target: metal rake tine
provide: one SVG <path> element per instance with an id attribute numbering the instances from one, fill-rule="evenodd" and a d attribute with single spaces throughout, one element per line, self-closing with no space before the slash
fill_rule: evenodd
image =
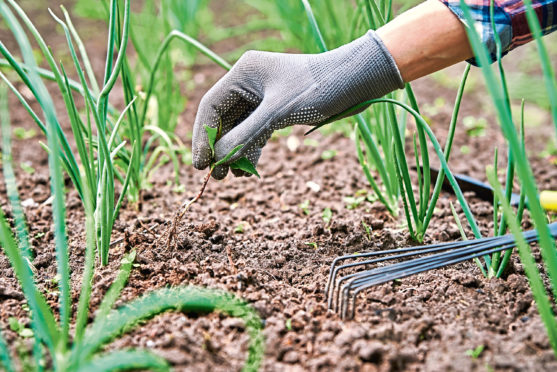
<path id="1" fill-rule="evenodd" d="M 350 281 L 352 284 L 354 280 L 361 280 L 363 275 L 368 271 L 350 274 L 340 278 L 339 280 L 336 280 L 336 273 L 341 269 L 345 267 L 351 267 L 370 264 L 390 260 L 414 256 L 420 254 L 431 253 L 451 249 L 449 252 L 468 250 L 473 247 L 479 249 L 484 245 L 491 243 L 498 240 L 492 238 L 473 241 L 465 241 L 460 243 L 468 243 L 466 244 L 458 244 L 451 247 L 446 245 L 443 247 L 429 249 L 414 253 L 406 253 L 388 257 L 384 257 L 373 260 L 353 263 L 336 268 L 333 278 L 334 280 L 332 290 L 329 295 L 328 302 L 329 309 L 333 308 L 333 302 L 336 298 L 336 304 L 335 309 L 338 309 L 339 296 L 341 291 L 341 285 L 343 281 L 353 278 L 355 279 Z M 383 267 L 373 269 L 373 273 L 382 273 L 395 270 L 404 269 L 406 265 L 412 265 L 421 262 L 432 262 L 437 259 L 441 259 L 441 257 L 437 255 L 431 255 L 406 261 Z M 334 288 L 338 288 L 336 292 Z M 500 239 L 502 237 L 495 237 Z"/>
<path id="2" fill-rule="evenodd" d="M 444 248 L 444 252 L 423 257 L 407 261 L 396 263 L 392 265 L 374 269 L 375 272 L 381 273 L 385 271 L 391 271 L 400 269 L 404 269 L 408 265 L 413 265 L 417 263 L 422 263 L 433 262 L 440 259 L 445 259 L 458 256 L 464 253 L 468 254 L 471 252 L 482 252 L 490 249 L 493 247 L 498 247 L 503 246 L 508 247 L 499 249 L 500 250 L 509 249 L 508 244 L 514 244 L 514 240 L 511 235 L 507 235 L 503 236 L 499 236 L 488 240 L 486 239 L 474 241 L 469 241 L 468 246 L 454 247 L 450 250 Z M 525 236 L 526 241 L 530 242 L 537 239 L 537 236 L 529 232 Z M 440 249 L 434 249 L 430 250 L 425 250 L 421 253 L 432 253 L 442 250 Z M 392 256 L 392 258 L 403 258 L 406 256 L 413 256 L 408 254 L 404 254 L 402 255 Z M 369 262 L 361 262 L 357 263 L 351 264 L 352 267 L 360 264 L 362 265 Z M 345 278 L 352 277 L 356 275 L 350 275 Z"/>
<path id="3" fill-rule="evenodd" d="M 335 258 L 331 266 L 329 277 L 325 291 L 327 295 L 329 291 L 330 283 L 334 282 L 335 277 L 339 270 L 359 265 L 370 264 L 396 258 L 399 256 L 386 257 L 382 257 L 378 259 L 354 262 L 349 264 L 342 265 L 338 267 L 336 266 L 338 262 L 350 259 L 355 259 L 378 256 L 386 256 L 393 253 L 399 254 L 402 252 L 408 252 L 407 255 L 414 255 L 423 253 L 423 249 L 427 248 L 432 249 L 444 249 L 442 248 L 436 248 L 436 246 L 421 246 L 419 247 L 411 247 L 382 251 L 376 251 L 360 254 L 347 255 Z"/>
<path id="4" fill-rule="evenodd" d="M 332 305 L 332 300 L 334 296 L 335 288 L 341 284 L 335 280 L 340 270 L 352 267 L 368 265 L 376 263 L 383 262 L 403 257 L 413 256 L 419 254 L 424 253 L 420 251 L 416 252 L 410 252 L 403 254 L 393 256 L 385 257 L 388 253 L 379 251 L 380 252 L 370 252 L 377 256 L 384 256 L 372 260 L 360 261 L 347 264 L 336 267 L 332 266 L 330 272 L 329 278 L 327 284 L 325 293 L 328 299 L 328 308 L 331 309 Z M 353 276 L 358 275 L 358 273 L 354 273 L 343 277 L 345 280 Z M 407 250 L 405 249 L 399 249 L 398 252 Z M 355 254 L 353 258 L 359 258 Z M 371 256 L 368 252 L 367 257 Z"/>
<path id="5" fill-rule="evenodd" d="M 371 264 L 404 258 L 428 253 L 432 253 L 450 249 L 455 249 L 460 247 L 483 243 L 485 240 L 480 241 L 462 241 L 451 244 L 441 244 L 428 246 L 414 247 L 384 251 L 371 252 L 364 255 L 368 258 L 372 254 L 375 256 L 384 256 L 373 260 L 360 261 L 335 267 L 333 262 L 326 288 L 326 293 L 327 297 L 331 297 L 330 284 L 333 283 L 332 290 L 334 293 L 334 289 L 337 285 L 336 278 L 340 270 L 357 266 L 369 265 Z M 364 257 L 363 255 L 353 255 L 351 256 L 343 256 L 343 258 L 355 258 L 353 259 Z M 386 257 L 385 256 L 395 253 L 397 254 Z M 417 247 L 419 250 L 415 251 Z"/>
<path id="6" fill-rule="evenodd" d="M 344 319 L 346 315 L 349 302 L 350 291 L 355 286 L 359 285 L 368 281 L 370 277 L 380 276 L 385 277 L 391 276 L 406 269 L 406 266 L 413 267 L 411 263 L 421 262 L 422 266 L 429 265 L 436 260 L 439 261 L 441 254 L 438 254 L 394 264 L 348 275 L 340 278 L 337 283 L 338 289 L 336 292 L 336 302 L 335 310 L 337 312 L 340 304 L 341 315 Z M 343 281 L 348 281 L 343 285 L 341 285 Z"/>
<path id="7" fill-rule="evenodd" d="M 385 274 L 392 272 L 403 272 L 409 267 L 413 267 L 417 265 L 426 265 L 430 264 L 435 265 L 435 263 L 441 261 L 441 262 L 473 253 L 478 253 L 482 255 L 487 251 L 495 247 L 505 247 L 498 250 L 504 250 L 509 249 L 515 246 L 514 241 L 505 237 L 498 240 L 482 244 L 478 246 L 465 247 L 456 249 L 451 251 L 443 252 L 436 254 L 418 258 L 390 265 L 385 267 L 377 268 L 373 270 L 373 275 L 382 274 L 387 275 Z M 360 275 L 359 281 L 365 280 L 364 275 Z"/>
<path id="8" fill-rule="evenodd" d="M 376 251 L 364 253 L 345 255 L 338 257 L 333 260 L 332 267 L 336 266 L 338 262 L 349 259 L 371 257 L 377 255 L 383 255 L 401 252 L 404 251 L 409 251 L 442 247 L 445 246 L 450 246 L 466 244 L 470 244 L 471 241 L 459 241 L 457 242 L 448 242 L 426 245 L 417 246 L 413 246 L 402 248 L 393 249 L 381 251 Z M 487 238 L 475 239 L 474 241 L 482 242 L 483 241 L 492 240 L 498 237 L 485 237 Z"/>
<path id="9" fill-rule="evenodd" d="M 340 285 L 347 277 L 343 277 L 339 279 L 339 288 L 337 292 L 335 309 L 338 311 L 339 303 L 340 305 L 341 318 L 345 318 L 347 313 L 350 302 L 350 291 L 363 283 L 367 282 L 373 278 L 378 276 L 386 279 L 382 282 L 387 282 L 393 280 L 391 277 L 398 277 L 398 273 L 405 272 L 407 266 L 411 268 L 414 267 L 416 262 L 421 262 L 421 266 L 427 266 L 436 261 L 439 262 L 441 258 L 437 257 L 442 254 L 424 257 L 428 259 L 424 263 L 423 258 L 410 260 L 408 261 L 374 269 L 357 273 L 357 275 L 351 275 L 346 284 Z M 352 296 L 353 300 L 353 307 L 355 307 L 355 296 Z"/>
<path id="10" fill-rule="evenodd" d="M 422 254 L 442 250 L 467 246 L 471 244 L 480 244 L 487 241 L 493 240 L 498 237 L 490 237 L 469 241 L 452 242 L 412 247 L 408 247 L 400 249 L 394 249 L 383 251 L 377 251 L 360 254 L 346 255 L 335 258 L 331 266 L 329 276 L 325 290 L 325 294 L 328 298 L 331 296 L 330 292 L 334 292 L 336 275 L 340 269 L 347 268 L 359 265 L 370 264 L 382 261 L 395 259 L 404 257 L 402 255 L 397 256 L 403 252 L 415 252 L 413 253 L 408 253 L 407 256 Z M 377 256 L 385 256 L 391 254 L 396 254 L 398 255 L 387 258 L 353 263 L 336 267 L 339 262 L 350 259 L 356 259 Z"/>
<path id="11" fill-rule="evenodd" d="M 497 248 L 486 251 L 483 250 L 477 253 L 458 257 L 448 261 L 441 259 L 436 260 L 434 264 L 430 262 L 422 263 L 417 266 L 411 266 L 409 270 L 401 271 L 393 271 L 386 273 L 369 273 L 366 280 L 362 281 L 352 280 L 343 287 L 342 301 L 340 306 L 341 310 L 341 318 L 346 319 L 352 302 L 352 308 L 350 312 L 350 317 L 354 318 L 357 299 L 357 295 L 364 290 L 374 286 L 417 274 L 434 269 L 443 267 L 465 261 L 488 254 L 511 248 L 514 245 L 510 244 Z"/>
<path id="12" fill-rule="evenodd" d="M 340 306 L 341 317 L 346 318 L 350 305 L 350 297 L 353 304 L 351 314 L 354 318 L 357 296 L 358 294 L 369 287 L 430 270 L 447 266 L 505 250 L 512 249 L 517 245 L 512 233 L 507 235 L 453 243 L 445 243 L 427 246 L 416 247 L 363 254 L 342 256 L 335 260 L 332 265 L 326 292 L 329 297 L 329 308 L 333 307 L 330 301 L 336 296 L 335 311 L 338 311 Z M 351 267 L 400 258 L 435 252 L 444 251 L 434 254 L 400 263 L 352 274 L 340 278 L 338 282 L 334 280 L 340 269 Z M 342 260 L 385 255 L 404 252 L 394 256 L 353 263 L 336 268 L 336 264 Z M 538 240 L 537 230 L 530 230 L 522 233 L 527 243 L 531 243 Z M 557 238 L 557 223 L 548 225 L 552 237 Z M 331 285 L 333 285 L 331 294 L 328 292 Z M 436 247 L 446 247 L 443 249 L 431 249 Z M 335 296 L 335 289 L 338 285 L 338 289 Z M 341 286 L 342 281 L 348 282 Z M 342 299 L 339 298 L 342 291 Z M 352 289 L 352 296 L 349 295 Z"/>
<path id="13" fill-rule="evenodd" d="M 364 253 L 353 254 L 336 257 L 331 264 L 330 273 L 329 271 L 329 276 L 325 290 L 325 294 L 327 295 L 329 291 L 330 285 L 332 281 L 333 274 L 338 263 L 350 259 L 356 259 L 376 256 L 389 254 L 395 251 L 410 250 L 415 250 L 421 247 L 411 247 L 409 248 L 398 249 L 383 251 L 376 251 Z"/>
<path id="14" fill-rule="evenodd" d="M 463 261 L 497 251 L 507 250 L 515 246 L 514 241 L 506 237 L 499 237 L 496 242 L 483 243 L 481 248 L 473 247 L 461 248 L 456 252 L 451 251 L 428 256 L 367 271 L 359 273 L 355 276 L 338 291 L 343 293 L 340 302 L 341 316 L 345 317 L 350 303 L 350 290 L 356 288 L 357 292 L 352 295 L 353 302 L 355 307 L 357 293 L 370 286 L 398 279 L 417 273 Z M 339 302 L 339 295 L 337 292 L 337 303 L 335 307 L 338 312 Z M 375 277 L 380 277 L 379 281 L 373 281 Z M 357 288 L 364 286 L 361 290 L 357 290 Z M 370 285 L 365 284 L 371 281 Z"/>
<path id="15" fill-rule="evenodd" d="M 352 305 L 351 317 L 355 316 L 355 310 L 357 295 L 362 291 L 370 287 L 430 270 L 447 266 L 466 261 L 486 255 L 514 248 L 517 243 L 507 235 L 498 237 L 497 241 L 491 244 L 487 244 L 481 249 L 474 248 L 465 250 L 463 255 L 454 255 L 453 252 L 436 254 L 433 262 L 422 262 L 416 266 L 409 266 L 411 270 L 403 271 L 392 271 L 383 274 L 381 268 L 372 270 L 365 272 L 358 278 L 353 279 L 343 287 L 343 292 L 341 308 L 342 318 L 346 317 L 350 303 L 351 297 L 353 306 Z M 537 240 L 537 235 L 529 231 L 525 234 L 525 240 L 530 243 Z M 410 264 L 414 264 L 420 259 L 411 260 Z M 350 297 L 350 290 L 354 291 Z"/>
<path id="16" fill-rule="evenodd" d="M 398 279 L 421 273 L 433 269 L 440 268 L 477 258 L 486 254 L 490 254 L 513 248 L 517 245 L 513 243 L 485 251 L 477 252 L 473 254 L 458 257 L 448 261 L 440 260 L 434 265 L 423 264 L 413 267 L 410 271 L 389 273 L 383 276 L 375 275 L 379 277 L 367 280 L 369 281 L 359 283 L 356 288 L 350 287 L 343 298 L 346 303 L 343 310 L 343 316 L 346 316 L 350 301 L 351 298 L 353 305 L 351 313 L 351 317 L 354 317 L 357 295 L 362 291 L 373 286 L 386 283 Z M 349 290 L 353 290 L 352 295 L 350 296 Z M 355 284 L 352 281 L 350 285 Z"/>

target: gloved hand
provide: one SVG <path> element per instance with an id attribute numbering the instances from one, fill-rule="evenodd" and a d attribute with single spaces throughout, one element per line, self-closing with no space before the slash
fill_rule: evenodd
<path id="1" fill-rule="evenodd" d="M 208 91 L 201 101 L 195 122 L 192 142 L 193 164 L 197 169 L 203 169 L 222 158 L 238 145 L 245 145 L 227 163 L 245 156 L 256 166 L 262 148 L 275 130 L 297 124 L 316 125 L 330 117 L 338 114 L 359 103 L 382 96 L 404 85 L 396 64 L 389 52 L 374 31 L 368 31 L 364 36 L 335 50 L 319 54 L 290 54 L 250 51 L 245 53 L 227 74 Z M 215 159 L 212 158 L 204 125 L 215 128 L 221 125 L 221 136 L 215 144 Z M 216 167 L 212 174 L 215 179 L 222 179 L 228 174 L 228 165 L 224 164 Z M 236 176 L 244 175 L 243 171 L 232 169 Z"/>

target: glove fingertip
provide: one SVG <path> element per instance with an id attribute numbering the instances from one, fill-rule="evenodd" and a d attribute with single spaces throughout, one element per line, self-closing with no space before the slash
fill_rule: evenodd
<path id="1" fill-rule="evenodd" d="M 208 151 L 199 150 L 194 153 L 192 161 L 193 166 L 198 170 L 202 170 L 208 167 L 211 163 L 211 156 L 210 156 Z"/>
<path id="2" fill-rule="evenodd" d="M 243 177 L 247 175 L 247 173 L 242 170 L 238 169 L 231 169 L 232 172 L 235 177 Z"/>
<path id="3" fill-rule="evenodd" d="M 226 165 L 222 164 L 215 167 L 212 173 L 212 177 L 217 180 L 221 180 L 225 178 L 227 176 L 229 168 L 228 165 Z"/>

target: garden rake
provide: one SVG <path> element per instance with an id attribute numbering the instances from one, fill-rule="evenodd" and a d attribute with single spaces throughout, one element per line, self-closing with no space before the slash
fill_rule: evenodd
<path id="1" fill-rule="evenodd" d="M 469 260 L 514 248 L 516 244 L 512 234 L 507 235 L 483 238 L 473 240 L 427 245 L 360 254 L 342 256 L 335 259 L 332 264 L 328 281 L 325 292 L 328 299 L 328 308 L 340 314 L 342 318 L 353 318 L 355 313 L 356 300 L 359 293 L 373 286 L 427 271 L 452 265 Z M 488 201 L 493 199 L 493 190 L 491 186 L 473 178 L 463 175 L 454 175 L 461 189 L 473 192 L 481 199 Z M 549 210 L 557 210 L 557 191 L 543 191 L 540 195 L 540 201 L 543 207 Z M 538 240 L 535 229 L 523 233 L 527 243 L 532 243 Z M 557 222 L 548 226 L 553 237 L 557 239 Z M 510 204 L 516 206 L 519 202 L 520 196 L 512 193 Z M 431 166 L 431 174 L 435 179 L 438 175 L 439 171 Z M 446 185 L 446 191 L 452 192 L 450 185 Z M 362 271 L 353 272 L 363 267 L 368 269 Z"/>
<path id="2" fill-rule="evenodd" d="M 325 292 L 328 299 L 328 308 L 340 314 L 343 319 L 354 317 L 357 297 L 359 293 L 373 286 L 385 283 L 434 269 L 440 268 L 514 248 L 516 244 L 513 235 L 507 235 L 470 240 L 412 247 L 359 254 L 347 255 L 336 258 L 332 264 Z M 523 233 L 526 243 L 534 243 L 538 238 L 536 230 L 530 230 Z M 553 237 L 557 239 L 557 223 L 553 223 L 548 226 Z M 363 271 L 348 273 L 342 276 L 347 270 L 363 268 L 369 268 Z"/>

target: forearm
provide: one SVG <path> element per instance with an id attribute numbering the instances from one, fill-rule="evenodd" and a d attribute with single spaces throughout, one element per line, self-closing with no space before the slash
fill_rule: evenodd
<path id="1" fill-rule="evenodd" d="M 409 82 L 444 68 L 473 57 L 473 53 L 468 41 L 464 24 L 443 4 L 437 0 L 429 0 L 400 15 L 377 31 L 383 42 L 392 55 L 405 82 Z"/>

